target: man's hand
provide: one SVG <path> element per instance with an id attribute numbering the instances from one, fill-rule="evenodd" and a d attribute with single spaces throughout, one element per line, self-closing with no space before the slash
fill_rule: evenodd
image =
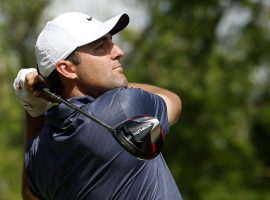
<path id="1" fill-rule="evenodd" d="M 30 116 L 35 117 L 42 115 L 49 107 L 50 103 L 41 97 L 41 92 L 33 90 L 36 83 L 44 82 L 39 78 L 36 68 L 29 68 L 27 69 L 22 69 L 18 72 L 17 76 L 14 81 L 13 86 L 16 95 L 20 102 L 24 107 L 24 109 L 28 112 Z"/>

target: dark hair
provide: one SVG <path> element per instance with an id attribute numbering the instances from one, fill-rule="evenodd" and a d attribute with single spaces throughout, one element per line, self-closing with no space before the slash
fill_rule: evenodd
<path id="1" fill-rule="evenodd" d="M 51 92 L 55 93 L 61 96 L 64 89 L 65 88 L 63 83 L 61 81 L 58 73 L 57 70 L 53 70 L 53 71 L 46 79 L 46 81 Z M 75 65 L 76 65 L 80 64 L 80 60 L 78 55 L 77 54 L 75 49 L 67 58 L 64 59 L 71 62 Z"/>
<path id="2" fill-rule="evenodd" d="M 74 65 L 79 65 L 80 64 L 80 60 L 78 54 L 76 52 L 76 48 L 74 51 L 65 58 L 65 60 L 72 62 Z"/>

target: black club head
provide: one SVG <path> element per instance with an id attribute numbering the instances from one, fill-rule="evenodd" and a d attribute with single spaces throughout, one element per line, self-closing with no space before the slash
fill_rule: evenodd
<path id="1" fill-rule="evenodd" d="M 162 148 L 164 139 L 164 134 L 162 129 L 160 126 L 159 120 L 153 117 L 144 116 L 142 117 L 136 117 L 125 121 L 116 126 L 113 133 L 119 143 L 130 153 L 140 159 L 148 160 L 153 158 L 157 156 L 160 152 Z"/>

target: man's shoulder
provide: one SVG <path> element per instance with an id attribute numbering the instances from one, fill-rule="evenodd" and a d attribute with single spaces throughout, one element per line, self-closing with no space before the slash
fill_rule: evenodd
<path id="1" fill-rule="evenodd" d="M 145 91 L 139 88 L 131 88 L 127 87 L 129 88 L 123 87 L 119 87 L 121 88 L 116 88 L 108 91 L 103 94 L 112 94 L 119 93 L 117 94 L 126 93 L 134 93 L 141 92 L 145 92 Z"/>
<path id="2" fill-rule="evenodd" d="M 104 93 L 104 94 L 100 96 L 101 98 L 116 97 L 134 97 L 132 98 L 139 97 L 145 97 L 153 95 L 153 94 L 147 92 L 139 88 L 115 88 L 117 89 L 110 90 Z"/>
<path id="3" fill-rule="evenodd" d="M 106 109 L 118 111 L 121 110 L 125 112 L 133 111 L 137 110 L 137 111 L 141 110 L 142 111 L 146 109 L 147 107 L 149 108 L 154 106 L 153 100 L 155 99 L 154 94 L 149 93 L 141 89 L 137 88 L 117 88 L 106 92 L 97 98 L 95 100 L 92 104 L 91 106 L 97 107 L 100 109 Z"/>

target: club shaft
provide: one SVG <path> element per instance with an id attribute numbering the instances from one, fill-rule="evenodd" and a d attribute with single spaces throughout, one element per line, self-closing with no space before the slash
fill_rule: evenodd
<path id="1" fill-rule="evenodd" d="M 64 99 L 60 96 L 57 95 L 53 93 L 47 88 L 42 88 L 42 92 L 43 92 L 53 99 L 59 103 L 62 103 L 71 108 L 87 117 L 93 121 L 97 123 L 105 128 L 111 132 L 113 132 L 114 129 L 110 126 L 99 120 L 81 109 L 73 104 L 72 104 Z"/>

